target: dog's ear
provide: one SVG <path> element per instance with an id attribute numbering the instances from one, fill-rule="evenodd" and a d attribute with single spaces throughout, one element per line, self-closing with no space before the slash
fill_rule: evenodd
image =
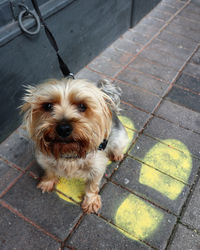
<path id="1" fill-rule="evenodd" d="M 111 105 L 113 110 L 115 110 L 117 112 L 121 111 L 120 110 L 119 106 L 120 104 L 121 89 L 113 83 L 110 81 L 106 79 L 103 79 L 98 81 L 97 86 L 99 88 L 112 100 Z M 109 103 L 110 105 L 110 102 Z"/>
<path id="2" fill-rule="evenodd" d="M 36 88 L 32 86 L 28 85 L 29 86 L 24 86 L 25 88 L 25 94 L 22 99 L 23 103 L 20 107 L 19 107 L 22 113 L 26 113 L 27 111 L 31 109 L 31 104 L 33 101 L 34 91 L 35 93 Z"/>

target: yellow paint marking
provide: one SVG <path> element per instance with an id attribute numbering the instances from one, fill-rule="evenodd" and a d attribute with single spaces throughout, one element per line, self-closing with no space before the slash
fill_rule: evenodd
<path id="1" fill-rule="evenodd" d="M 80 179 L 73 178 L 71 179 L 67 179 L 63 177 L 61 177 L 59 182 L 56 186 L 56 189 L 69 197 L 70 197 L 74 200 L 79 203 L 82 201 L 82 197 L 84 196 L 85 192 L 85 184 L 84 180 Z M 57 191 L 58 196 L 66 201 L 71 203 L 75 203 L 70 199 L 58 192 Z"/>
<path id="2" fill-rule="evenodd" d="M 124 231 L 120 230 L 124 235 L 135 240 L 137 238 L 142 240 L 149 237 L 159 226 L 163 218 L 163 214 L 157 209 L 156 209 L 152 206 L 139 198 L 131 194 L 122 202 L 122 203 L 117 210 L 115 217 L 115 224 L 124 230 Z M 127 233 L 124 232 L 126 231 Z"/>
<path id="3" fill-rule="evenodd" d="M 140 183 L 148 186 L 158 191 L 170 199 L 175 200 L 180 194 L 185 186 L 182 182 L 187 183 L 191 172 L 192 166 L 192 161 L 191 156 L 189 151 L 185 145 L 179 141 L 173 139 L 169 139 L 158 143 L 152 148 L 149 151 L 145 156 L 143 161 L 147 163 L 142 165 L 139 181 Z M 172 149 L 164 144 L 172 145 L 177 148 L 181 148 L 182 152 Z M 156 170 L 157 169 L 163 172 L 162 174 Z M 155 168 L 152 168 L 147 166 L 146 164 L 151 166 Z M 170 176 L 175 177 L 171 178 Z M 177 180 L 183 181 L 181 182 Z M 163 174 L 164 173 L 168 175 Z"/>

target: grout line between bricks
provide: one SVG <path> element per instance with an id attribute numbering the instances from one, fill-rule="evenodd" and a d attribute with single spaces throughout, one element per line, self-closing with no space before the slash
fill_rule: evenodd
<path id="1" fill-rule="evenodd" d="M 0 200 L 0 203 L 3 207 L 8 209 L 8 210 L 16 215 L 36 228 L 40 231 L 49 236 L 58 242 L 62 243 L 62 240 L 61 240 L 44 229 L 38 225 L 28 218 L 26 217 L 17 210 L 14 208 L 9 204 L 3 200 Z"/>

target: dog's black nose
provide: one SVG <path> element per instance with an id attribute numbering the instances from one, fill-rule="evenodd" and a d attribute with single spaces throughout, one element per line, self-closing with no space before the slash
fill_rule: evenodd
<path id="1" fill-rule="evenodd" d="M 61 123 L 56 126 L 56 131 L 58 135 L 62 137 L 66 137 L 70 135 L 73 129 L 72 125 L 68 123 Z"/>

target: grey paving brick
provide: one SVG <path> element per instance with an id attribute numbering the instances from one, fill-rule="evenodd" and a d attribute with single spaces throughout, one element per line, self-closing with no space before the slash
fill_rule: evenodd
<path id="1" fill-rule="evenodd" d="M 105 49 L 101 55 L 102 56 L 104 56 L 108 58 L 112 61 L 114 61 L 120 64 L 125 66 L 130 61 L 133 56 L 127 53 L 123 52 L 120 50 L 116 49 L 112 46 L 108 47 L 106 50 Z"/>
<path id="2" fill-rule="evenodd" d="M 179 9 L 179 7 L 168 5 L 164 3 L 166 2 L 162 3 L 162 1 L 156 8 L 158 11 L 165 12 L 172 14 L 175 14 Z"/>
<path id="3" fill-rule="evenodd" d="M 47 231 L 61 239 L 65 239 L 72 228 L 77 221 L 81 213 L 80 207 L 67 202 L 63 200 L 55 193 L 48 193 L 42 194 L 41 190 L 37 189 L 36 186 L 38 181 L 35 180 L 27 175 L 19 180 L 6 194 L 3 199 L 11 205 L 25 216 L 43 228 Z"/>
<path id="4" fill-rule="evenodd" d="M 15 179 L 19 176 L 22 172 L 21 172 L 14 168 L 9 166 L 9 165 L 4 162 L 0 160 L 0 193 Z"/>
<path id="5" fill-rule="evenodd" d="M 29 163 L 33 160 L 34 156 L 33 155 L 34 150 L 33 149 L 33 145 L 31 144 L 29 139 L 23 136 L 23 134 L 19 134 L 21 130 L 16 130 L 13 134 L 2 143 L 0 145 L 0 156 L 1 156 L 14 163 L 20 167 L 20 168 L 25 169 Z"/>
<path id="6" fill-rule="evenodd" d="M 138 23 L 134 28 L 133 31 L 136 32 L 143 34 L 145 36 L 151 37 L 151 38 L 156 34 L 157 34 L 159 30 L 160 29 L 153 26 L 146 25 Z"/>
<path id="7" fill-rule="evenodd" d="M 183 184 L 187 184 L 191 186 L 193 184 L 200 166 L 200 160 L 195 158 L 190 155 L 190 151 L 184 146 L 184 144 L 179 141 L 174 140 L 173 138 L 160 141 L 158 141 L 150 137 L 143 135 L 141 135 L 136 142 L 128 154 L 134 157 L 134 158 L 151 167 L 158 170 L 163 173 L 183 183 Z M 177 192 L 179 193 L 179 188 Z"/>
<path id="8" fill-rule="evenodd" d="M 120 84 L 119 85 L 122 90 L 122 94 L 121 98 L 123 102 L 129 103 L 146 111 L 150 113 L 152 112 L 160 100 L 160 98 L 156 95 L 149 93 L 139 88 L 129 84 L 127 84 L 120 82 Z"/>
<path id="9" fill-rule="evenodd" d="M 174 224 L 176 220 L 175 216 L 173 216 L 156 207 L 144 200 L 138 197 L 123 189 L 116 185 L 109 183 L 104 188 L 102 194 L 103 206 L 101 210 L 101 214 L 109 221 L 111 221 L 118 227 L 129 233 L 133 237 L 140 239 L 146 242 L 152 246 L 160 249 L 164 249 Z"/>
<path id="10" fill-rule="evenodd" d="M 194 31 L 196 30 L 191 30 L 189 27 L 181 25 L 174 23 L 173 24 L 169 24 L 166 28 L 166 32 L 167 31 L 171 32 L 175 34 L 179 34 L 191 39 L 192 40 L 196 42 L 199 42 L 200 36 L 199 32 Z"/>
<path id="11" fill-rule="evenodd" d="M 12 249 L 19 250 L 26 249 L 33 250 L 37 249 L 38 250 L 42 250 L 46 249 L 51 250 L 59 249 L 60 243 L 56 242 L 56 241 L 34 227 L 30 224 L 24 221 L 24 220 L 12 213 L 7 209 L 3 207 L 0 207 L 0 215 L 1 213 L 0 220 L 0 248 L 3 249 L 7 250 Z"/>
<path id="12" fill-rule="evenodd" d="M 147 90 L 151 92 L 160 96 L 164 95 L 163 94 L 169 86 L 166 82 L 162 82 L 162 81 L 156 79 L 139 72 L 130 67 L 128 67 L 120 73 L 117 77 L 118 79 L 139 87 Z"/>
<path id="13" fill-rule="evenodd" d="M 188 149 L 190 153 L 200 158 L 200 154 L 199 145 L 200 135 L 192 132 L 192 131 L 182 128 L 174 124 L 159 118 L 154 117 L 147 126 L 145 130 L 144 129 L 144 133 L 149 135 L 155 138 L 158 138 L 162 140 L 171 139 L 178 140 L 182 142 Z"/>
<path id="14" fill-rule="evenodd" d="M 162 41 L 158 39 L 155 39 L 154 42 L 149 45 L 150 46 L 148 47 L 156 50 L 165 52 L 169 54 L 169 56 L 172 55 L 184 61 L 185 61 L 191 56 L 192 52 L 192 50 L 189 50 L 171 43 L 167 41 L 162 40 Z"/>
<path id="15" fill-rule="evenodd" d="M 171 18 L 172 14 L 166 12 L 162 12 L 158 10 L 156 9 L 158 8 L 156 8 L 152 10 L 149 15 L 150 16 L 154 18 L 156 18 L 162 20 L 166 22 L 167 21 Z"/>
<path id="16" fill-rule="evenodd" d="M 175 69 L 159 64 L 154 63 L 154 62 L 147 59 L 145 59 L 140 56 L 138 56 L 133 62 L 128 65 L 136 70 L 137 70 L 146 74 L 149 74 L 159 79 L 163 80 L 167 82 L 171 82 L 174 78 L 176 76 L 177 72 Z"/>
<path id="17" fill-rule="evenodd" d="M 179 224 L 173 240 L 168 249 L 173 250 L 186 250 L 190 249 L 195 250 L 199 250 L 200 248 L 200 235 L 199 235 L 193 231 L 188 229 L 184 226 L 180 224 Z"/>
<path id="18" fill-rule="evenodd" d="M 157 38 L 165 42 L 171 43 L 172 44 L 176 47 L 181 48 L 185 48 L 191 51 L 191 52 L 196 48 L 197 44 L 198 43 L 193 41 L 189 38 L 185 37 L 184 36 L 172 33 L 165 30 L 163 30 L 159 35 Z"/>
<path id="19" fill-rule="evenodd" d="M 187 206 L 186 210 L 182 219 L 181 220 L 185 223 L 191 225 L 191 226 L 199 231 L 200 231 L 200 212 L 199 208 L 200 198 L 200 181 L 198 181 L 197 185 Z"/>
<path id="20" fill-rule="evenodd" d="M 102 75 L 103 74 L 98 74 L 98 73 L 91 70 L 87 68 L 84 68 L 76 74 L 76 78 L 79 79 L 87 79 L 93 82 L 98 82 L 100 79 L 107 78 Z"/>
<path id="21" fill-rule="evenodd" d="M 191 61 L 192 63 L 197 64 L 199 65 L 200 63 L 200 49 L 197 50 L 197 51 L 191 59 Z"/>
<path id="22" fill-rule="evenodd" d="M 188 108 L 194 111 L 199 112 L 200 112 L 200 100 L 199 95 L 195 94 L 191 92 L 175 86 L 173 86 L 173 87 L 166 97 L 167 100 L 170 100 L 175 103 L 179 104 Z"/>
<path id="23" fill-rule="evenodd" d="M 168 101 L 164 100 L 161 104 L 158 109 L 158 110 L 154 113 L 160 117 L 164 118 L 181 126 L 185 128 L 187 128 L 193 131 L 200 133 L 200 113 L 196 112 L 193 111 L 181 106 Z"/>
<path id="24" fill-rule="evenodd" d="M 138 25 L 142 25 L 140 24 L 145 25 L 152 26 L 159 29 L 163 27 L 165 23 L 164 21 L 156 19 L 148 15 L 147 17 L 142 19 Z"/>
<path id="25" fill-rule="evenodd" d="M 89 68 L 96 71 L 108 76 L 113 77 L 122 69 L 122 66 L 118 63 L 109 59 L 109 58 L 102 56 L 100 56 L 96 58 L 89 64 L 88 65 Z"/>
<path id="26" fill-rule="evenodd" d="M 141 49 L 141 45 L 137 43 L 135 43 L 132 41 L 126 39 L 120 38 L 116 40 L 112 45 L 114 48 L 124 53 L 127 53 L 132 55 L 136 55 L 139 51 Z"/>
<path id="27" fill-rule="evenodd" d="M 146 35 L 142 33 L 140 33 L 136 31 L 134 30 L 136 29 L 132 29 L 128 30 L 128 31 L 124 33 L 122 37 L 131 41 L 139 44 L 144 45 L 150 40 L 153 35 Z"/>
<path id="28" fill-rule="evenodd" d="M 162 4 L 163 2 L 164 4 L 169 5 L 176 8 L 180 8 L 183 7 L 184 3 L 185 5 L 185 1 L 173 0 L 162 0 Z"/>
<path id="29" fill-rule="evenodd" d="M 94 215 L 87 215 L 83 220 L 80 225 L 76 231 L 69 239 L 66 243 L 69 247 L 72 247 L 76 249 L 95 249 L 93 250 L 102 249 L 139 249 L 137 250 L 144 249 L 152 249 L 140 241 L 132 240 L 125 236 L 121 233 L 112 225 L 98 217 Z"/>
<path id="30" fill-rule="evenodd" d="M 134 130 L 140 131 L 143 127 L 147 121 L 150 117 L 150 115 L 135 108 L 129 105 L 123 104 L 123 102 L 120 106 L 120 107 L 122 110 L 121 112 L 122 116 L 125 116 L 129 118 L 133 124 Z M 125 124 L 124 125 L 129 127 L 130 129 L 132 128 Z"/>
<path id="31" fill-rule="evenodd" d="M 184 72 L 189 74 L 200 79 L 200 63 L 199 65 L 191 63 L 188 63 L 185 68 L 184 71 Z"/>
<path id="32" fill-rule="evenodd" d="M 183 87 L 191 90 L 195 92 L 200 92 L 200 79 L 194 77 L 190 75 L 184 73 L 184 70 L 176 81 L 175 84 L 176 84 Z"/>
<path id="33" fill-rule="evenodd" d="M 168 67 L 171 67 L 177 70 L 178 71 L 184 64 L 184 62 L 180 59 L 171 55 L 170 55 L 166 52 L 153 49 L 146 48 L 145 51 L 144 49 L 140 55 L 140 56 L 148 59 L 155 63 L 159 63 Z"/>
<path id="34" fill-rule="evenodd" d="M 192 20 L 199 22 L 200 22 L 200 15 L 191 11 L 187 9 L 187 7 L 182 11 L 181 12 L 179 15 L 189 19 Z"/>
<path id="35" fill-rule="evenodd" d="M 188 186 L 187 186 L 171 177 L 167 173 L 165 174 L 157 170 L 153 167 L 151 167 L 136 160 L 132 159 L 128 157 L 121 165 L 117 171 L 116 171 L 112 177 L 112 180 L 117 183 L 124 187 L 141 196 L 145 199 L 151 200 L 153 203 L 173 213 L 178 215 L 186 199 L 189 190 Z M 176 198 L 172 190 L 175 187 L 181 187 L 177 192 Z M 160 167 L 162 171 L 162 165 L 166 164 L 163 163 Z M 174 196 L 172 200 L 173 194 Z"/>
<path id="36" fill-rule="evenodd" d="M 172 24 L 174 23 L 180 25 L 187 26 L 185 27 L 192 29 L 190 30 L 198 31 L 200 30 L 200 26 L 199 22 L 194 21 L 181 16 L 176 16 L 171 23 Z"/>
<path id="37" fill-rule="evenodd" d="M 186 8 L 187 11 L 193 13 L 198 14 L 196 15 L 200 15 L 200 6 L 194 3 L 190 3 Z"/>
<path id="38" fill-rule="evenodd" d="M 43 176 L 44 172 L 44 171 L 35 160 L 31 163 L 31 166 L 27 169 L 30 174 L 35 178 L 37 179 L 38 178 Z"/>

